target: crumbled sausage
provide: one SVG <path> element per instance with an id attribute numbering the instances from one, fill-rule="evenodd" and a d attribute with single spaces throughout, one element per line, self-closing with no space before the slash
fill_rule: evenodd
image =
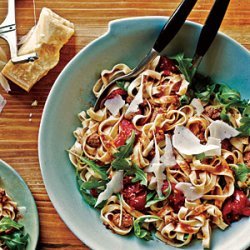
<path id="1" fill-rule="evenodd" d="M 87 140 L 87 144 L 90 146 L 94 148 L 97 148 L 101 146 L 101 142 L 98 134 L 97 133 L 93 133 L 95 134 L 90 135 Z"/>
<path id="2" fill-rule="evenodd" d="M 113 223 L 118 227 L 123 228 L 128 228 L 132 226 L 133 224 L 133 220 L 132 216 L 124 211 L 122 212 L 122 216 L 121 225 L 120 222 L 120 213 L 115 214 L 112 219 Z"/>
<path id="3" fill-rule="evenodd" d="M 246 152 L 245 151 L 243 158 L 244 161 L 247 166 L 250 167 L 250 151 Z"/>
<path id="4" fill-rule="evenodd" d="M 165 135 L 163 130 L 161 129 L 157 129 L 156 134 L 155 132 L 155 137 L 157 142 L 163 141 L 165 139 Z"/>
<path id="5" fill-rule="evenodd" d="M 222 149 L 224 149 L 230 151 L 231 151 L 232 147 L 232 146 L 229 139 L 224 139 L 223 141 L 222 139 L 221 145 Z"/>
<path id="6" fill-rule="evenodd" d="M 221 108 L 215 108 L 212 106 L 206 106 L 204 110 L 204 114 L 211 118 L 211 119 L 216 120 L 220 118 Z"/>
<path id="7" fill-rule="evenodd" d="M 205 135 L 204 137 L 205 130 L 200 123 L 194 123 L 190 125 L 189 128 L 195 136 L 196 135 L 201 141 L 202 142 L 206 141 L 205 140 Z"/>

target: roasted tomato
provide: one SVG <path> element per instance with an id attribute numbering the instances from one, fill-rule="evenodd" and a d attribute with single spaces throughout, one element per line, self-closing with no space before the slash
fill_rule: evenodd
<path id="1" fill-rule="evenodd" d="M 124 145 L 127 139 L 130 137 L 133 130 L 137 130 L 136 129 L 133 124 L 133 123 L 125 119 L 124 119 L 120 122 L 119 127 L 120 132 L 114 142 L 115 146 L 118 147 Z"/>
<path id="2" fill-rule="evenodd" d="M 170 72 L 177 73 L 179 72 L 178 68 L 175 65 L 173 61 L 173 60 L 170 59 L 166 57 L 162 56 L 160 59 L 160 60 L 156 69 L 157 71 L 162 72 L 162 70 L 165 75 L 170 75 Z"/>
<path id="3" fill-rule="evenodd" d="M 171 193 L 168 198 L 169 205 L 173 208 L 174 212 L 177 213 L 184 204 L 185 200 L 184 194 L 180 191 L 176 189 L 175 188 L 175 184 L 173 183 L 171 183 L 171 189 L 172 187 Z M 162 193 L 165 195 L 169 185 L 167 181 L 164 181 L 162 188 Z"/>
<path id="4" fill-rule="evenodd" d="M 133 208 L 139 211 L 143 211 L 145 209 L 146 201 L 147 191 L 146 187 L 142 185 L 138 182 L 134 183 L 132 183 L 130 178 L 126 177 L 124 180 L 124 185 L 122 193 L 123 195 L 124 200 Z"/>
<path id="5" fill-rule="evenodd" d="M 226 200 L 224 204 L 222 209 L 223 217 L 226 223 L 229 224 L 230 224 L 235 221 L 238 221 L 241 217 L 246 216 L 250 216 L 250 202 L 246 196 L 243 191 L 239 190 L 236 189 L 233 195 Z"/>
<path id="6" fill-rule="evenodd" d="M 127 94 L 127 92 L 125 90 L 121 89 L 115 89 L 117 90 L 113 90 L 106 98 L 106 101 L 108 99 L 112 99 L 113 98 L 117 95 L 126 96 Z"/>

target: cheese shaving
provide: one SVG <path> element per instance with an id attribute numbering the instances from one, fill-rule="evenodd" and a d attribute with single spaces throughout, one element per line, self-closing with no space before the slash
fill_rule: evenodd
<path id="1" fill-rule="evenodd" d="M 120 95 L 115 95 L 113 98 L 109 99 L 106 100 L 104 104 L 114 117 L 115 116 L 119 113 L 119 112 L 122 107 L 124 107 L 125 103 L 125 102 Z"/>
<path id="2" fill-rule="evenodd" d="M 199 116 L 203 113 L 204 109 L 202 104 L 200 100 L 201 99 L 193 98 L 190 104 L 190 105 L 194 107 L 198 116 Z"/>
<path id="3" fill-rule="evenodd" d="M 221 140 L 217 138 L 212 137 L 208 137 L 207 144 L 208 145 L 217 145 L 218 147 L 218 149 L 208 150 L 210 151 L 205 152 L 205 156 L 214 156 L 219 155 L 217 156 L 221 155 Z"/>
<path id="4" fill-rule="evenodd" d="M 228 139 L 232 137 L 234 137 L 240 134 L 240 132 L 236 130 L 236 129 L 224 122 L 220 120 L 215 120 L 217 121 L 213 121 L 208 127 L 208 128 L 210 132 L 210 136 L 221 140 Z"/>
<path id="5" fill-rule="evenodd" d="M 202 197 L 203 195 L 203 193 L 197 190 L 195 186 L 194 186 L 190 183 L 184 182 L 180 182 L 176 184 L 175 188 L 180 191 L 183 192 L 184 195 L 187 200 L 192 201 L 193 201 Z"/>
<path id="6" fill-rule="evenodd" d="M 115 172 L 111 180 L 107 185 L 105 190 L 99 194 L 97 201 L 95 205 L 95 207 L 99 205 L 102 201 L 107 200 L 113 193 L 117 193 L 121 191 L 123 187 L 123 172 L 124 171 L 120 170 L 116 172 Z"/>
<path id="7" fill-rule="evenodd" d="M 216 145 L 203 145 L 201 144 L 199 139 L 187 128 L 183 126 L 176 126 L 174 131 L 173 140 L 173 145 L 181 154 L 190 155 L 194 155 L 203 153 L 210 150 L 216 149 L 220 148 Z"/>
<path id="8" fill-rule="evenodd" d="M 0 96 L 0 113 L 1 113 L 3 109 L 7 102 L 1 94 Z"/>
<path id="9" fill-rule="evenodd" d="M 166 166 L 174 166 L 176 164 L 176 160 L 173 152 L 173 149 L 170 137 L 168 137 L 170 136 L 165 134 L 165 143 L 166 145 L 164 149 L 164 153 L 161 157 L 160 159 L 163 165 Z"/>
<path id="10" fill-rule="evenodd" d="M 143 76 L 141 79 L 141 82 L 138 92 L 130 104 L 127 110 L 126 111 L 125 116 L 130 114 L 133 113 L 137 112 L 139 110 L 139 106 L 142 102 L 143 104 Z"/>

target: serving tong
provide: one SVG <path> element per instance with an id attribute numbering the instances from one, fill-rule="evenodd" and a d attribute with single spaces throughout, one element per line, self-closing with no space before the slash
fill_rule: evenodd
<path id="1" fill-rule="evenodd" d="M 170 17 L 160 32 L 153 47 L 142 61 L 128 74 L 119 76 L 112 80 L 105 88 L 98 98 L 96 102 L 94 107 L 94 111 L 96 111 L 103 106 L 103 99 L 109 92 L 116 82 L 122 80 L 128 80 L 135 77 L 141 73 L 147 66 L 151 62 L 161 53 L 176 35 L 184 23 L 197 1 L 198 0 L 183 0 L 172 15 Z M 215 0 L 215 1 L 202 29 L 199 38 L 194 56 L 193 55 L 192 66 L 196 71 L 201 62 L 202 59 L 212 43 L 217 33 L 225 14 L 230 1 L 231 0 Z"/>
<path id="2" fill-rule="evenodd" d="M 0 26 L 0 37 L 4 39 L 8 42 L 10 50 L 11 57 L 11 61 L 14 63 L 19 63 L 33 61 L 39 58 L 36 52 L 24 55 L 18 56 L 17 39 L 16 29 L 15 10 L 15 0 L 8 0 L 8 11 L 7 15 L 5 19 Z"/>

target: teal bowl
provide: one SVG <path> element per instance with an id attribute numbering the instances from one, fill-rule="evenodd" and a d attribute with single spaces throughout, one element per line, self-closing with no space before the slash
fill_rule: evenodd
<path id="1" fill-rule="evenodd" d="M 110 69 L 113 65 L 123 62 L 133 67 L 140 61 L 153 45 L 156 38 L 167 19 L 163 17 L 142 17 L 117 20 L 110 23 L 108 32 L 81 50 L 65 68 L 56 81 L 48 97 L 43 114 L 39 135 L 39 159 L 44 182 L 50 198 L 55 208 L 69 229 L 83 242 L 93 249 L 125 250 L 130 249 L 136 250 L 163 249 L 175 249 L 157 240 L 145 242 L 134 237 L 124 237 L 114 234 L 103 226 L 99 217 L 99 213 L 85 203 L 77 189 L 75 178 L 75 170 L 69 161 L 67 151 L 75 141 L 72 133 L 80 124 L 77 115 L 80 111 L 85 110 L 95 103 L 92 91 L 93 85 L 99 77 L 102 69 Z M 244 98 L 250 98 L 250 72 L 249 68 L 250 62 L 249 52 L 239 44 L 224 34 L 219 33 L 202 62 L 199 69 L 200 72 L 210 76 L 217 82 L 225 83 L 239 90 Z M 246 218 L 234 224 L 225 231 L 215 230 L 212 235 L 212 241 L 211 248 L 215 250 L 244 249 L 250 245 L 249 233 L 250 229 L 250 220 Z M 202 25 L 187 21 L 176 37 L 166 49 L 164 53 L 168 55 L 172 55 L 183 51 L 186 56 L 193 56 Z M 194 241 L 186 249 L 202 249 L 201 241 Z"/>
<path id="2" fill-rule="evenodd" d="M 13 201 L 17 202 L 18 207 L 23 209 L 20 209 L 20 213 L 22 214 L 22 218 L 18 221 L 24 226 L 25 232 L 29 234 L 29 242 L 25 250 L 35 250 L 37 245 L 39 234 L 39 219 L 36 204 L 32 195 L 32 194 L 27 185 L 19 174 L 10 166 L 7 163 L 0 159 L 0 187 L 3 188 Z"/>

